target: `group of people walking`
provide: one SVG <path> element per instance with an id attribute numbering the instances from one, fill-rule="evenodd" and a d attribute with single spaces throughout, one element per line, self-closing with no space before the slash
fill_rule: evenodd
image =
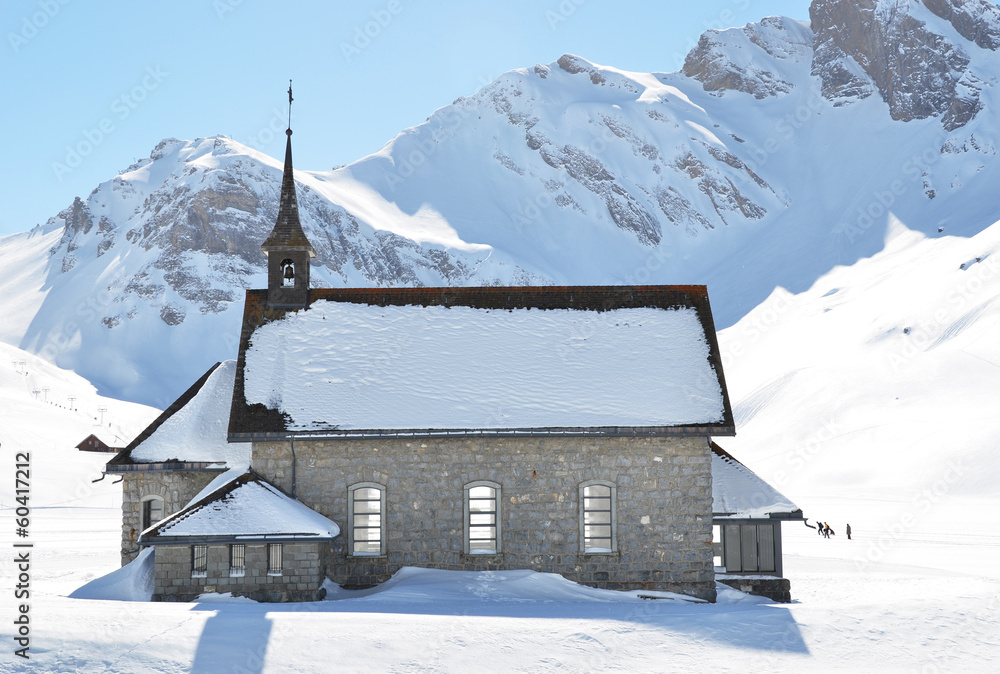
<path id="1" fill-rule="evenodd" d="M 830 527 L 829 523 L 817 522 L 817 526 L 818 534 L 825 538 L 829 538 L 835 534 L 835 531 Z M 846 526 L 846 533 L 848 540 L 851 540 L 851 535 L 852 531 L 849 522 Z"/>

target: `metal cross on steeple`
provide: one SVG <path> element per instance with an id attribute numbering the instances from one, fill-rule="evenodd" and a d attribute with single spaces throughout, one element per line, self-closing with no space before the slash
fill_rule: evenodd
<path id="1" fill-rule="evenodd" d="M 292 90 L 292 81 L 290 78 L 289 83 L 288 96 L 289 100 L 288 123 L 288 129 L 290 129 L 290 123 L 291 105 L 293 101 Z"/>

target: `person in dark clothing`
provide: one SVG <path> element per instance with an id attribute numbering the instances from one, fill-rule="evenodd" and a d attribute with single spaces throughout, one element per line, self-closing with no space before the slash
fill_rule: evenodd
<path id="1" fill-rule="evenodd" d="M 824 531 L 824 526 L 823 522 L 819 521 L 817 523 L 817 529 L 818 535 L 823 535 Z"/>
<path id="2" fill-rule="evenodd" d="M 846 533 L 848 540 L 851 540 L 851 527 L 849 523 L 846 526 Z"/>

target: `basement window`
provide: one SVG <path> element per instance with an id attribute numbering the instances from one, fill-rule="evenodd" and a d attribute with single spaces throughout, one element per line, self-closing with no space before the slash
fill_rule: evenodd
<path id="1" fill-rule="evenodd" d="M 230 544 L 230 577 L 244 577 L 246 569 L 245 564 L 245 544 Z"/>
<path id="2" fill-rule="evenodd" d="M 282 558 L 283 554 L 282 549 L 282 544 L 278 543 L 272 543 L 267 545 L 268 568 L 267 573 L 268 576 L 282 576 Z"/>
<path id="3" fill-rule="evenodd" d="M 207 561 L 208 545 L 194 545 L 192 548 L 192 567 L 191 578 L 203 578 L 207 576 Z"/>

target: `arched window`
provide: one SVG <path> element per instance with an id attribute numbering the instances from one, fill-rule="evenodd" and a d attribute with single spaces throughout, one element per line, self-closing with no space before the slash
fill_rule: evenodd
<path id="1" fill-rule="evenodd" d="M 280 266 L 282 273 L 282 285 L 285 287 L 295 287 L 295 272 L 293 260 L 286 258 L 281 261 Z"/>
<path id="2" fill-rule="evenodd" d="M 501 485 L 487 481 L 477 481 L 465 485 L 464 510 L 465 554 L 490 555 L 499 554 L 501 549 L 501 520 L 500 516 L 501 500 Z"/>
<path id="3" fill-rule="evenodd" d="M 610 481 L 591 480 L 581 484 L 579 497 L 580 505 L 580 538 L 583 552 L 589 554 L 609 554 L 617 551 L 616 520 L 616 485 Z"/>
<path id="4" fill-rule="evenodd" d="M 147 529 L 162 520 L 164 516 L 164 499 L 157 495 L 143 497 L 141 504 L 141 531 Z"/>
<path id="5" fill-rule="evenodd" d="M 349 488 L 348 504 L 349 508 L 349 554 L 357 556 L 379 556 L 385 553 L 385 487 L 379 484 L 366 482 L 353 485 Z"/>

